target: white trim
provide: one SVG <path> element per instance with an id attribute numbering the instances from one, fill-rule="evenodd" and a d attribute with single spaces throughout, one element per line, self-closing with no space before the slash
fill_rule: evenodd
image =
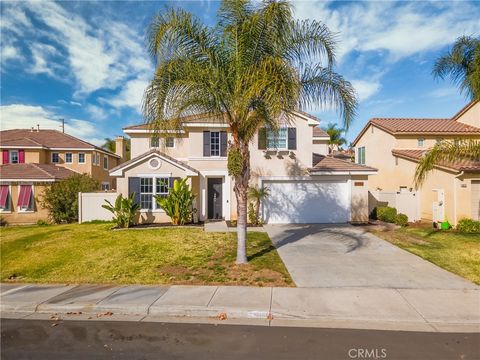
<path id="1" fill-rule="evenodd" d="M 201 200 L 199 211 L 199 217 L 202 221 L 208 218 L 208 213 L 207 187 L 208 183 L 207 180 L 209 177 L 214 178 L 223 178 L 222 187 L 222 217 L 226 220 L 231 220 L 231 178 L 228 174 L 228 171 L 222 170 L 209 170 L 207 171 L 201 171 L 200 184 L 200 192 L 199 197 Z"/>
<path id="2" fill-rule="evenodd" d="M 183 130 L 161 130 L 157 131 L 149 129 L 123 129 L 124 133 L 128 134 L 129 133 L 135 134 L 138 133 L 142 134 L 149 133 L 153 133 L 157 132 L 158 133 L 184 134 L 187 133 Z"/>
<path id="3" fill-rule="evenodd" d="M 175 149 L 176 147 L 176 142 L 177 142 L 176 140 L 177 138 L 173 136 L 169 136 L 164 138 L 164 145 L 166 149 Z M 173 139 L 173 146 L 167 146 L 167 139 L 169 139 L 169 138 Z"/>
<path id="4" fill-rule="evenodd" d="M 136 174 L 135 177 L 142 177 L 147 178 L 145 177 L 150 177 L 154 178 L 155 177 L 172 177 L 172 173 L 171 172 L 169 173 L 152 173 Z"/>
<path id="5" fill-rule="evenodd" d="M 73 153 L 69 152 L 66 152 L 65 155 L 65 160 L 64 158 L 65 164 L 73 164 Z M 70 154 L 71 156 L 71 160 L 69 163 L 67 160 L 67 154 Z"/>
<path id="6" fill-rule="evenodd" d="M 54 182 L 58 180 L 54 179 L 15 179 L 3 178 L 2 177 L 1 182 L 26 182 L 24 181 L 33 182 Z"/>
<path id="7" fill-rule="evenodd" d="M 315 126 L 319 124 L 320 122 L 316 120 L 312 119 L 309 117 L 305 115 L 295 111 L 292 112 L 292 113 L 297 116 L 303 119 L 303 120 L 307 120 L 307 124 L 310 125 Z"/>
<path id="8" fill-rule="evenodd" d="M 227 161 L 227 157 L 217 156 L 211 156 L 209 157 L 190 157 L 189 156 L 188 161 Z"/>
<path id="9" fill-rule="evenodd" d="M 53 152 L 52 151 L 50 160 L 52 164 L 57 164 L 61 163 L 60 160 L 60 153 L 58 152 Z M 58 156 L 58 161 L 56 162 L 53 161 L 53 158 L 55 154 Z"/>
<path id="10" fill-rule="evenodd" d="M 24 146 L 4 145 L 0 145 L 1 148 L 4 149 L 48 149 L 47 147 L 41 146 Z"/>
<path id="11" fill-rule="evenodd" d="M 77 155 L 78 164 L 85 164 L 87 163 L 86 158 L 86 153 L 84 152 L 79 152 Z M 82 163 L 80 160 L 80 154 L 83 154 L 84 156 L 84 160 Z"/>
<path id="12" fill-rule="evenodd" d="M 18 188 L 17 193 L 17 213 L 35 213 L 35 185 L 31 182 L 30 181 L 20 184 L 17 185 Z M 31 186 L 32 190 L 31 196 L 33 203 L 33 210 L 26 209 L 24 210 L 18 207 L 18 197 L 20 194 L 20 186 L 23 186 Z M 13 203 L 13 198 L 12 201 Z"/>
<path id="13" fill-rule="evenodd" d="M 120 158 L 120 156 L 103 150 L 98 148 L 56 148 L 51 147 L 53 148 L 45 148 L 53 151 L 71 151 L 88 152 L 92 151 L 90 152 L 96 151 L 102 153 L 106 155 L 115 157 Z"/>
<path id="14" fill-rule="evenodd" d="M 9 187 L 7 198 L 7 200 L 10 199 L 9 208 L 10 209 L 6 210 L 0 209 L 0 213 L 7 214 L 12 213 L 13 203 L 12 194 L 11 190 L 12 186 L 11 184 L 0 184 L 1 185 L 5 185 Z"/>
<path id="15" fill-rule="evenodd" d="M 104 166 L 102 166 L 104 170 L 108 170 L 109 168 L 109 161 L 108 156 L 106 156 L 104 155 L 102 160 L 103 164 L 102 165 Z M 107 163 L 106 162 L 106 167 L 105 164 L 105 159 Z"/>
<path id="16" fill-rule="evenodd" d="M 376 175 L 378 171 L 370 170 L 360 170 L 356 171 L 315 171 L 310 172 L 311 177 L 312 176 L 323 175 Z"/>
<path id="17" fill-rule="evenodd" d="M 187 127 L 193 127 L 212 128 L 229 128 L 229 126 L 228 124 L 220 123 L 212 123 L 206 122 L 204 123 L 182 123 L 182 126 Z"/>
<path id="18" fill-rule="evenodd" d="M 313 135 L 312 140 L 328 140 L 331 138 L 328 136 L 314 136 Z"/>

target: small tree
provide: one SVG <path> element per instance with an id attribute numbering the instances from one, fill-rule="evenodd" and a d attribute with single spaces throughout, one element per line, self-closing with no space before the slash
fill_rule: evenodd
<path id="1" fill-rule="evenodd" d="M 156 196 L 155 197 L 157 204 L 162 208 L 171 219 L 172 224 L 177 225 L 182 225 L 190 221 L 191 217 L 193 201 L 195 197 L 190 187 L 187 183 L 187 177 L 182 180 L 175 179 L 172 187 L 169 191 L 169 193 L 166 197 Z"/>
<path id="2" fill-rule="evenodd" d="M 90 192 L 100 190 L 100 183 L 87 174 L 76 174 L 62 181 L 55 182 L 45 188 L 44 194 L 41 198 L 41 205 L 48 210 L 50 219 L 56 223 L 61 223 L 65 222 L 70 223 L 78 220 L 78 192 Z"/>
<path id="3" fill-rule="evenodd" d="M 262 201 L 270 195 L 270 189 L 267 187 L 259 188 L 255 187 L 251 187 L 249 190 L 249 198 L 255 202 L 254 206 L 254 212 L 255 216 L 254 217 L 255 221 L 253 221 L 252 217 L 250 220 L 254 225 L 258 225 L 260 223 L 259 214 L 260 206 Z"/>
<path id="4" fill-rule="evenodd" d="M 114 206 L 107 200 L 104 201 L 107 203 L 101 206 L 114 214 L 113 220 L 119 228 L 128 228 L 134 224 L 134 219 L 136 214 L 139 209 L 139 205 L 134 202 L 135 193 L 131 193 L 129 197 L 123 198 L 122 194 L 119 194 L 116 199 Z"/>

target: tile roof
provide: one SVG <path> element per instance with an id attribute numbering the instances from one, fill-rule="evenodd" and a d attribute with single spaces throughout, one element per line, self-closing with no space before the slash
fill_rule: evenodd
<path id="1" fill-rule="evenodd" d="M 12 129 L 10 130 L 6 130 L 0 131 L 0 147 L 5 146 L 40 146 L 53 149 L 58 148 L 67 148 L 99 150 L 116 157 L 120 157 L 119 156 L 104 149 L 82 140 L 68 134 L 66 134 L 57 130 L 45 129 L 36 130 L 24 129 Z"/>
<path id="2" fill-rule="evenodd" d="M 443 163 L 439 166 L 459 171 L 474 172 L 480 172 L 480 161 L 468 160 L 461 160 L 454 163 Z M 427 151 L 428 150 L 399 149 L 392 149 L 392 155 L 416 161 L 420 160 Z"/>
<path id="3" fill-rule="evenodd" d="M 156 154 L 167 159 L 172 162 L 176 163 L 180 166 L 190 170 L 196 173 L 200 173 L 195 169 L 187 164 L 172 157 L 160 151 L 155 149 L 151 149 L 151 150 L 140 155 L 125 162 L 109 170 L 111 172 L 110 173 L 125 167 L 137 161 L 142 159 L 151 154 Z"/>
<path id="4" fill-rule="evenodd" d="M 466 124 L 448 119 L 436 119 L 414 118 L 372 118 L 369 122 L 391 133 L 397 134 L 402 133 L 410 134 L 425 133 L 433 133 L 438 134 L 442 133 L 449 134 L 480 134 L 480 129 Z"/>
<path id="5" fill-rule="evenodd" d="M 0 181 L 18 179 L 27 180 L 58 180 L 65 179 L 77 173 L 69 169 L 51 164 L 24 163 L 20 164 L 6 164 L 0 165 Z"/>
<path id="6" fill-rule="evenodd" d="M 317 126 L 316 126 L 314 127 L 313 128 L 313 137 L 329 137 L 329 136 L 324 130 Z"/>
<path id="7" fill-rule="evenodd" d="M 323 171 L 340 171 L 377 171 L 377 169 L 363 165 L 361 165 L 351 162 L 328 156 L 326 156 L 314 153 L 313 156 L 313 168 L 309 169 L 310 172 Z"/>

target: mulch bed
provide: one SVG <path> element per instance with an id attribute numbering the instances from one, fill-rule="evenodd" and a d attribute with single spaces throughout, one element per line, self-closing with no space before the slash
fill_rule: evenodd
<path id="1" fill-rule="evenodd" d="M 139 224 L 129 227 L 128 229 L 124 228 L 113 228 L 113 230 L 139 230 L 143 229 L 162 228 L 203 228 L 204 224 L 203 222 L 199 222 L 197 223 L 192 223 L 181 225 L 175 225 L 171 223 L 159 223 L 143 224 Z"/>
<path id="2" fill-rule="evenodd" d="M 236 223 L 232 223 L 232 221 L 227 220 L 226 222 L 228 227 L 233 227 L 233 228 L 237 227 L 237 224 Z M 260 228 L 264 225 L 259 225 L 247 224 L 247 227 L 250 228 Z"/>

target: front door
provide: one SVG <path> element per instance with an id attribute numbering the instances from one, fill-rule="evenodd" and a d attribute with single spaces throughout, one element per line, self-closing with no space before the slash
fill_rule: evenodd
<path id="1" fill-rule="evenodd" d="M 208 219 L 222 219 L 222 213 L 223 215 L 222 206 L 222 188 L 223 178 L 208 178 L 207 185 L 208 183 Z"/>

